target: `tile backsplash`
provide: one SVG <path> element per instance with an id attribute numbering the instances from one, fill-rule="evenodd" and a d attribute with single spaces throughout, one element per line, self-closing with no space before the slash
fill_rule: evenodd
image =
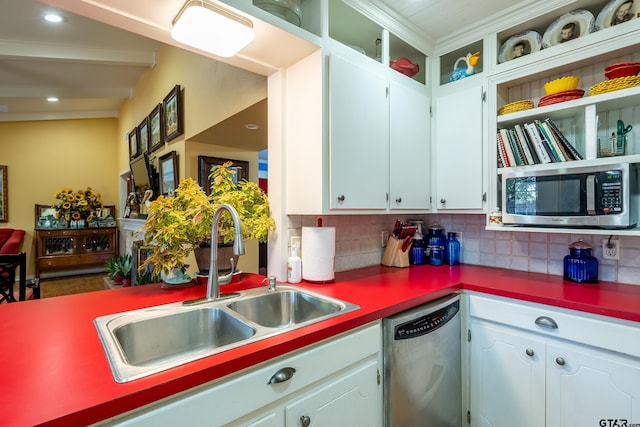
<path id="1" fill-rule="evenodd" d="M 438 223 L 448 231 L 456 231 L 461 245 L 461 263 L 498 267 L 517 270 L 562 275 L 562 263 L 564 256 L 568 254 L 568 244 L 580 238 L 593 246 L 593 254 L 599 261 L 599 280 L 640 285 L 640 236 L 613 236 L 620 240 L 620 260 L 607 260 L 602 258 L 602 240 L 608 238 L 608 235 L 595 235 L 575 233 L 562 233 L 491 231 L 485 230 L 485 216 L 466 214 L 431 214 L 427 215 L 343 215 L 321 216 L 324 226 L 336 226 L 336 251 L 335 268 L 338 272 L 373 265 L 380 264 L 384 250 L 382 246 L 382 231 L 390 232 L 396 220 L 420 219 L 424 220 L 425 232 L 429 224 Z M 318 216 L 289 216 L 289 236 L 300 235 L 302 226 L 315 226 Z"/>

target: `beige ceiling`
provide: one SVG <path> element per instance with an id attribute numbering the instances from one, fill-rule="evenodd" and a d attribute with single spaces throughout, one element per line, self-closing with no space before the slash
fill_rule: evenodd
<path id="1" fill-rule="evenodd" d="M 43 21 L 44 14 L 56 9 L 34 0 L 0 0 L 2 11 L 0 15 L 0 121 L 27 120 L 86 117 L 115 117 L 122 102 L 133 95 L 133 89 L 141 74 L 155 63 L 155 52 L 160 44 L 156 41 L 69 13 L 64 13 L 64 21 L 58 25 Z M 59 103 L 49 103 L 45 100 L 49 96 L 59 97 Z"/>

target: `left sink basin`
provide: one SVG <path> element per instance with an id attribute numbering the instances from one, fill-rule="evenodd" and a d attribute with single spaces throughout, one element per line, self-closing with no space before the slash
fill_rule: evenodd
<path id="1" fill-rule="evenodd" d="M 193 308 L 186 308 L 179 304 L 168 305 L 99 317 L 94 321 L 107 354 L 112 371 L 117 382 L 125 382 L 195 360 L 227 349 L 254 336 L 256 332 L 255 328 L 219 308 L 206 306 L 200 306 Z"/>

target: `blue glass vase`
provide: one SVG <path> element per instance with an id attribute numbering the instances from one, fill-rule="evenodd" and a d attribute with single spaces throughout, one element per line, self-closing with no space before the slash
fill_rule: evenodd
<path id="1" fill-rule="evenodd" d="M 456 238 L 456 232 L 448 232 L 447 235 L 447 243 L 445 255 L 445 260 L 446 264 L 451 265 L 460 265 L 460 255 L 461 247 L 460 243 Z"/>
<path id="2" fill-rule="evenodd" d="M 591 246 L 581 240 L 569 244 L 569 249 L 570 253 L 564 257 L 563 264 L 563 275 L 564 279 L 580 283 L 598 283 L 598 260 L 592 256 L 592 250 Z"/>

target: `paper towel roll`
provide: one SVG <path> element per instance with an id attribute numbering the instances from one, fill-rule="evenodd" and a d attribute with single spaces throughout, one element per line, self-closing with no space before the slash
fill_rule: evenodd
<path id="1" fill-rule="evenodd" d="M 335 244 L 335 227 L 302 227 L 302 278 L 307 281 L 320 283 L 334 281 L 334 274 Z"/>

